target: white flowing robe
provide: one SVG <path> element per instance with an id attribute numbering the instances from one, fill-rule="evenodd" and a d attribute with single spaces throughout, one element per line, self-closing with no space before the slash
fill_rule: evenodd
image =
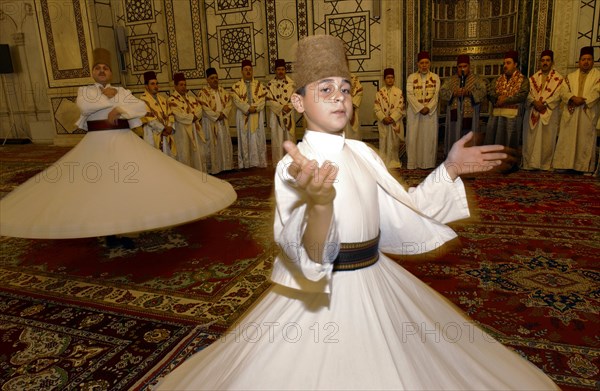
<path id="1" fill-rule="evenodd" d="M 250 91 L 247 91 L 246 83 L 242 80 L 235 83 L 232 87 L 233 102 L 236 107 L 236 122 L 238 141 L 238 164 L 239 168 L 259 167 L 267 167 L 266 150 L 266 138 L 264 125 L 265 119 L 265 109 L 266 99 L 268 92 L 264 85 L 254 78 L 250 84 Z M 256 113 L 248 113 L 250 106 L 256 107 Z"/>
<path id="2" fill-rule="evenodd" d="M 278 165 L 275 180 L 277 206 L 274 226 L 275 238 L 283 251 L 275 261 L 272 280 L 276 283 L 241 321 L 222 338 L 184 362 L 158 385 L 157 390 L 443 390 L 498 390 L 502 389 L 545 390 L 558 388 L 540 370 L 494 340 L 437 293 L 382 253 L 417 253 L 432 250 L 456 235 L 443 223 L 468 216 L 466 197 L 461 180 L 451 181 L 443 166 L 436 170 L 418 187 L 406 191 L 389 173 L 374 151 L 361 142 L 329 134 L 307 131 L 298 147 L 305 156 L 322 164 L 325 159 L 338 163 L 339 171 L 335 187 L 334 214 L 328 236 L 327 255 L 322 264 L 314 262 L 301 244 L 306 225 L 305 213 L 307 200 L 286 172 L 291 159 L 287 154 Z M 378 263 L 358 270 L 332 272 L 332 263 L 340 243 L 363 242 L 375 238 L 380 234 Z M 453 325 L 449 334 L 443 330 L 446 325 Z"/>
<path id="3" fill-rule="evenodd" d="M 524 118 L 523 134 L 522 167 L 526 169 L 533 169 L 550 170 L 557 137 L 560 118 L 561 91 L 564 78 L 555 70 L 551 70 L 543 82 L 543 75 L 540 70 L 530 77 L 530 88 L 526 103 L 527 107 Z M 547 109 L 543 114 L 534 108 L 533 102 L 541 99 Z"/>
<path id="4" fill-rule="evenodd" d="M 169 104 L 175 119 L 174 129 L 175 131 L 175 139 L 178 151 L 177 156 L 177 160 L 182 163 L 201 171 L 206 172 L 207 161 L 206 163 L 207 149 L 206 137 L 201 125 L 202 109 L 200 102 L 194 94 L 190 90 L 184 95 L 182 95 L 174 89 L 169 98 Z"/>
<path id="5" fill-rule="evenodd" d="M 438 75 L 431 72 L 425 75 L 417 72 L 408 76 L 406 90 L 408 103 L 407 116 L 407 131 L 406 136 L 407 158 L 407 169 L 413 169 L 417 168 L 426 169 L 435 167 L 437 154 L 438 142 L 438 104 L 440 85 L 440 80 Z M 419 113 L 424 107 L 428 107 L 430 111 L 425 116 Z"/>
<path id="6" fill-rule="evenodd" d="M 400 142 L 404 140 L 404 128 L 402 120 L 405 115 L 405 103 L 401 88 L 394 86 L 390 88 L 384 86 L 376 94 L 374 105 L 374 112 L 378 121 L 379 143 L 379 149 L 383 160 L 388 168 L 397 168 L 401 167 L 401 162 L 399 156 L 399 150 Z M 385 117 L 391 117 L 394 121 L 392 124 L 386 125 L 382 122 Z"/>
<path id="7" fill-rule="evenodd" d="M 271 132 L 271 139 L 272 161 L 275 166 L 285 153 L 282 146 L 283 141 L 290 140 L 296 143 L 295 134 L 295 111 L 290 101 L 291 96 L 295 92 L 296 88 L 294 81 L 287 76 L 281 80 L 276 78 L 272 79 L 267 85 L 270 94 L 267 103 L 270 132 Z M 292 109 L 286 114 L 283 113 L 283 109 L 287 105 Z"/>
<path id="8" fill-rule="evenodd" d="M 565 104 L 562 114 L 558 138 L 552 165 L 556 169 L 571 169 L 584 172 L 593 172 L 596 164 L 596 124 L 599 119 L 600 109 L 600 70 L 594 68 L 588 72 L 582 92 L 579 90 L 581 70 L 577 70 L 569 74 L 563 87 L 562 99 Z M 580 96 L 586 98 L 585 104 L 570 110 L 567 106 L 569 99 L 574 96 Z"/>
<path id="9" fill-rule="evenodd" d="M 231 138 L 229 131 L 228 117 L 232 107 L 232 99 L 229 93 L 223 88 L 219 86 L 217 90 L 209 87 L 205 87 L 200 91 L 199 96 L 203 111 L 202 127 L 208 135 L 207 142 L 209 145 L 210 157 L 209 172 L 213 174 L 226 170 L 233 170 L 233 150 Z M 221 113 L 225 115 L 222 120 L 218 120 Z"/>
<path id="10" fill-rule="evenodd" d="M 30 238 L 59 239 L 101 236 L 128 233 L 161 228 L 193 221 L 223 209 L 235 201 L 237 195 L 230 184 L 182 164 L 149 145 L 129 129 L 125 128 L 88 132 L 78 144 L 60 159 L 10 193 L 0 201 L 0 235 Z M 87 130 L 87 120 L 106 120 L 110 111 L 117 106 L 123 119 L 127 119 L 130 127 L 141 126 L 140 118 L 146 114 L 146 104 L 119 86 L 117 95 L 110 99 L 100 93 L 99 84 L 79 88 L 77 103 L 82 115 L 77 123 L 80 128 Z"/>

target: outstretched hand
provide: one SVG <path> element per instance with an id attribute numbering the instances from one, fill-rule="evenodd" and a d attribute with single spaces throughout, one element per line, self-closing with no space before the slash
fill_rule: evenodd
<path id="1" fill-rule="evenodd" d="M 289 141 L 285 141 L 282 146 L 294 161 L 289 165 L 288 170 L 289 175 L 295 179 L 298 186 L 304 190 L 314 205 L 324 205 L 332 202 L 335 197 L 335 189 L 333 185 L 337 176 L 338 171 L 338 167 L 330 161 L 326 161 L 319 167 L 317 160 L 310 160 L 304 156 L 293 142 Z"/>
<path id="2" fill-rule="evenodd" d="M 488 171 L 502 164 L 504 159 L 509 157 L 504 146 L 500 145 L 490 145 L 466 147 L 465 144 L 472 140 L 474 132 L 470 132 L 454 143 L 450 150 L 444 164 L 452 180 L 463 174 L 469 174 Z"/>

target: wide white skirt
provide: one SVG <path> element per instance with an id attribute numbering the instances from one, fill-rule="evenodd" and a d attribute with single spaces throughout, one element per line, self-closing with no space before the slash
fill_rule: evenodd
<path id="1" fill-rule="evenodd" d="M 276 285 L 264 297 L 238 324 L 219 340 L 187 360 L 159 383 L 159 390 L 213 390 L 226 389 L 249 390 L 504 390 L 545 390 L 558 388 L 542 371 L 486 334 L 435 291 L 382 254 L 377 264 L 361 270 L 334 273 L 331 296 L 318 293 L 305 293 Z"/>
<path id="2" fill-rule="evenodd" d="M 29 238 L 44 238 L 51 239 L 88 237 L 135 232 L 181 224 L 207 216 L 228 206 L 236 200 L 237 195 L 230 184 L 180 163 L 150 146 L 128 129 L 90 132 L 68 153 L 55 163 L 20 186 L 0 201 L 0 235 Z"/>

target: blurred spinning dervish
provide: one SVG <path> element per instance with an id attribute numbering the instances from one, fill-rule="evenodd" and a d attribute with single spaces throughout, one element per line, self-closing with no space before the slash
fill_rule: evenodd
<path id="1" fill-rule="evenodd" d="M 227 207 L 236 200 L 237 195 L 229 183 L 180 163 L 147 144 L 129 129 L 141 125 L 140 118 L 146 114 L 145 104 L 124 88 L 111 86 L 110 82 L 112 77 L 110 51 L 98 47 L 94 50 L 92 70 L 94 84 L 79 88 L 77 102 L 81 113 L 77 125 L 88 132 L 78 145 L 56 162 L 20 186 L 0 201 L 0 235 L 27 238 L 62 239 L 114 235 L 162 228 L 197 220 Z"/>

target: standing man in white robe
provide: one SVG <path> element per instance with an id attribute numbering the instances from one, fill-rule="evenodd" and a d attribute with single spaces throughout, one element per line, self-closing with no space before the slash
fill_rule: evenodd
<path id="1" fill-rule="evenodd" d="M 234 84 L 232 87 L 233 102 L 236 107 L 236 123 L 238 139 L 238 164 L 239 168 L 261 167 L 267 167 L 266 150 L 266 138 L 264 125 L 265 119 L 265 109 L 266 99 L 268 92 L 265 86 L 257 80 L 253 78 L 253 69 L 251 60 L 242 60 L 242 79 Z"/>
<path id="2" fill-rule="evenodd" d="M 378 121 L 379 143 L 379 150 L 382 158 L 388 168 L 399 168 L 402 166 L 399 156 L 399 150 L 400 142 L 404 140 L 404 128 L 402 120 L 405 115 L 405 104 L 402 90 L 394 85 L 395 81 L 395 75 L 393 67 L 384 69 L 384 81 L 385 85 L 376 94 L 374 105 L 374 112 Z"/>
<path id="3" fill-rule="evenodd" d="M 290 101 L 291 96 L 295 91 L 295 83 L 290 77 L 286 75 L 286 63 L 284 59 L 277 59 L 275 62 L 275 68 L 276 76 L 266 85 L 269 92 L 269 97 L 267 101 L 267 106 L 269 113 L 269 124 L 271 135 L 272 162 L 274 166 L 285 155 L 282 145 L 285 140 L 295 141 L 295 112 Z"/>
<path id="4" fill-rule="evenodd" d="M 223 171 L 233 169 L 233 151 L 231 137 L 229 131 L 228 117 L 232 107 L 232 99 L 230 95 L 223 87 L 219 86 L 219 78 L 215 68 L 207 68 L 206 75 L 208 86 L 202 89 L 199 94 L 199 99 L 202 106 L 203 117 L 202 122 L 202 127 L 208 134 L 208 140 L 210 155 L 209 173 L 214 174 Z"/>
<path id="5" fill-rule="evenodd" d="M 569 74 L 565 80 L 562 92 L 562 99 L 566 106 L 562 112 L 559 134 L 553 161 L 553 168 L 562 170 L 570 169 L 589 174 L 593 173 L 596 166 L 596 125 L 599 119 L 600 109 L 600 71 L 594 67 L 594 59 L 593 46 L 581 48 L 579 62 L 579 69 Z"/>
<path id="6" fill-rule="evenodd" d="M 146 105 L 147 113 L 142 119 L 144 133 L 143 137 L 146 142 L 171 157 L 176 157 L 177 154 L 173 131 L 174 117 L 172 113 L 166 97 L 159 93 L 159 87 L 157 77 L 155 71 L 148 71 L 143 74 L 145 87 L 145 91 L 140 98 Z"/>
<path id="7" fill-rule="evenodd" d="M 541 54 L 540 59 L 541 69 L 529 78 L 530 89 L 527 99 L 523 130 L 522 168 L 529 170 L 539 169 L 544 170 L 550 170 L 560 121 L 560 115 L 561 91 L 564 78 L 553 67 L 553 50 L 544 50 Z"/>
<path id="8" fill-rule="evenodd" d="M 408 76 L 406 89 L 408 102 L 406 146 L 407 150 L 407 169 L 413 169 L 417 168 L 426 169 L 435 167 L 436 163 L 438 140 L 438 103 L 440 87 L 440 80 L 438 75 L 430 72 L 430 56 L 428 52 L 424 51 L 418 54 L 418 71 Z"/>
<path id="9" fill-rule="evenodd" d="M 201 125 L 202 111 L 202 107 L 196 96 L 191 92 L 187 90 L 187 84 L 186 79 L 183 73 L 175 73 L 173 78 L 174 80 L 174 88 L 169 99 L 169 104 L 175 119 L 175 139 L 178 149 L 177 160 L 185 164 L 201 171 L 206 172 L 206 139 Z"/>

